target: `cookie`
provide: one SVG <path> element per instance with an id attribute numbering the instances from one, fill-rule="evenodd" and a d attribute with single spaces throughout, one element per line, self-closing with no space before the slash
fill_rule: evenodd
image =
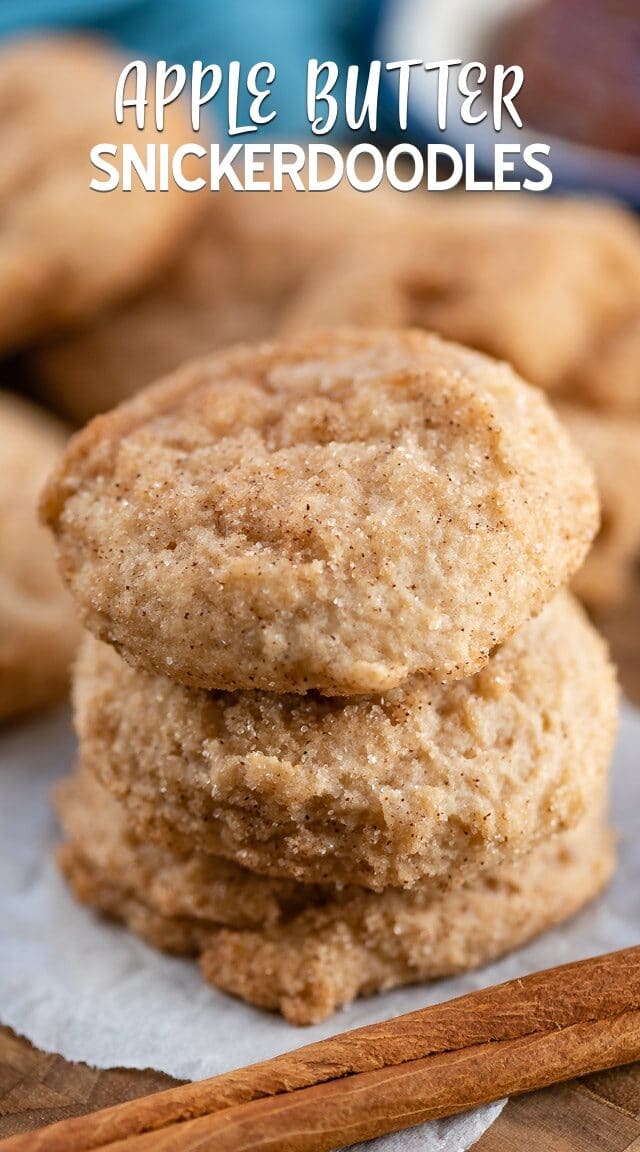
<path id="1" fill-rule="evenodd" d="M 562 404 L 556 409 L 575 440 L 582 448 L 595 469 L 602 507 L 601 528 L 584 565 L 573 579 L 573 589 L 590 608 L 605 611 L 628 598 L 636 582 L 640 550 L 640 421 L 631 415 L 625 417 L 574 405 Z"/>
<path id="2" fill-rule="evenodd" d="M 56 702 L 67 689 L 70 662 L 80 633 L 71 601 L 58 575 L 51 539 L 38 522 L 37 505 L 40 490 L 46 477 L 63 450 L 65 439 L 64 430 L 40 410 L 5 392 L 0 392 L 0 722 L 17 715 Z"/>
<path id="3" fill-rule="evenodd" d="M 587 810 L 610 761 L 617 706 L 615 678 L 602 641 L 575 602 L 563 593 L 536 619 L 523 626 L 474 677 L 450 684 L 418 675 L 383 696 L 350 700 L 264 693 L 210 693 L 187 689 L 167 679 L 130 668 L 110 647 L 88 638 L 78 660 L 74 692 L 80 755 L 87 768 L 126 805 L 129 820 L 142 837 L 181 850 L 196 849 L 233 860 L 260 873 L 317 883 L 355 883 L 375 889 L 431 882 L 436 888 L 527 850 L 544 837 L 575 825 Z"/>
<path id="4" fill-rule="evenodd" d="M 590 405 L 608 414 L 640 419 L 640 301 L 635 308 L 630 308 L 630 315 L 613 328 L 608 335 L 592 352 L 591 356 L 570 381 L 567 390 L 567 398 Z M 638 291 L 635 295 L 640 295 L 640 271 L 638 277 Z"/>
<path id="5" fill-rule="evenodd" d="M 391 889 L 376 894 L 357 887 L 329 889 L 268 880 L 212 856 L 180 855 L 142 843 L 128 831 L 122 809 L 85 774 L 63 784 L 57 803 L 68 841 L 60 850 L 59 863 L 77 898 L 119 919 L 155 946 L 172 952 L 199 955 L 203 976 L 214 985 L 259 1006 L 280 1011 L 293 1025 L 316 1023 L 360 995 L 457 973 L 489 962 L 574 913 L 601 890 L 611 876 L 614 860 L 612 835 L 604 825 L 600 804 L 574 829 L 551 838 L 514 863 L 500 865 L 465 885 L 436 895 L 420 886 L 409 892 Z"/>
<path id="6" fill-rule="evenodd" d="M 358 236 L 363 243 L 375 232 L 393 228 L 397 218 L 404 220 L 411 214 L 391 196 L 377 194 L 363 205 L 361 196 L 343 185 L 324 193 L 298 192 L 289 187 L 281 192 L 253 192 L 249 197 L 225 189 L 209 197 L 198 231 L 164 275 L 137 297 L 108 311 L 83 328 L 48 344 L 30 358 L 30 370 L 41 395 L 79 424 L 108 409 L 190 359 L 242 340 L 261 340 L 273 334 L 298 291 L 335 252 Z"/>
<path id="7" fill-rule="evenodd" d="M 336 330 L 274 344 L 239 347 L 188 366 L 105 417 L 99 417 L 76 437 L 45 493 L 43 513 L 57 536 L 64 573 L 88 628 L 118 648 L 132 663 L 195 687 L 350 695 L 388 691 L 416 670 L 455 680 L 483 666 L 491 650 L 538 610 L 581 564 L 599 522 L 594 477 L 541 396 L 499 363 L 421 332 Z"/>
<path id="8" fill-rule="evenodd" d="M 380 325 L 424 327 L 512 363 L 527 380 L 549 390 L 562 389 L 590 360 L 594 351 L 630 313 L 640 317 L 640 229 L 632 214 L 613 204 L 529 197 L 509 198 L 454 195 L 429 206 L 422 220 L 371 245 L 354 245 L 301 292 L 282 319 L 282 331 L 290 332 L 343 323 L 373 327 Z"/>
<path id="9" fill-rule="evenodd" d="M 117 801 L 97 780 L 84 765 L 56 786 L 55 805 L 67 840 L 73 843 L 101 874 L 139 894 L 147 893 L 147 904 L 163 917 L 202 920 L 240 928 L 270 927 L 296 914 L 306 906 L 337 898 L 337 889 L 328 886 L 299 883 L 295 881 L 259 875 L 223 858 L 188 851 L 174 852 L 137 837 L 127 823 L 126 806 Z"/>
<path id="10" fill-rule="evenodd" d="M 147 145 L 163 142 L 171 151 L 192 137 L 188 115 L 179 101 L 169 107 L 163 133 L 155 132 L 152 104 L 147 108 L 148 126 L 139 132 L 128 117 L 122 126 L 115 121 L 114 94 L 122 59 L 99 41 L 75 35 L 6 40 L 0 51 L 0 149 L 3 159 L 0 187 L 0 351 L 4 352 L 96 314 L 100 308 L 150 279 L 179 248 L 202 208 L 203 200 L 172 185 L 168 192 L 149 193 L 136 183 L 131 192 L 117 190 L 102 194 L 89 188 L 95 172 L 90 163 L 90 150 L 95 144 L 133 142 L 144 159 Z"/>

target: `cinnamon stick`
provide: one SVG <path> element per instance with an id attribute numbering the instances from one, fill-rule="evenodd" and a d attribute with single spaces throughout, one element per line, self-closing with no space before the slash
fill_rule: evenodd
<path id="1" fill-rule="evenodd" d="M 237 1123 L 242 1104 L 244 1125 L 250 1124 L 258 1103 L 262 1103 L 259 1124 L 263 1129 L 271 1121 L 266 1109 L 293 1108 L 293 1100 L 313 1088 L 313 1108 L 320 1086 L 337 1101 L 358 1081 L 354 1099 L 369 1086 L 364 1077 L 380 1073 L 372 1094 L 389 1105 L 389 1122 L 407 1117 L 384 1097 L 383 1084 L 395 1082 L 400 1101 L 403 1072 L 419 1081 L 425 1076 L 424 1061 L 430 1061 L 428 1077 L 443 1077 L 437 1084 L 451 1083 L 449 1106 L 455 1111 L 473 1106 L 470 1092 L 456 1078 L 464 1067 L 474 1083 L 484 1084 L 484 1101 L 640 1058 L 637 1015 L 640 1010 L 640 946 L 534 974 L 390 1020 L 352 1031 L 240 1070 L 145 1097 L 0 1142 L 1 1152 L 89 1152 L 121 1141 L 121 1147 L 162 1148 L 162 1144 L 131 1142 L 147 1133 L 174 1139 L 173 1126 L 179 1126 L 181 1139 L 200 1117 L 212 1124 L 216 1114 L 228 1110 L 224 1124 Z M 422 1106 L 445 1106 L 432 1080 Z M 323 1095 L 321 1109 L 335 1110 L 336 1103 Z M 413 1106 L 417 1090 L 414 1084 L 407 1097 Z M 336 1124 L 341 1112 L 322 1118 Z M 531 1083 L 538 1060 L 540 1081 Z M 526 1065 L 526 1053 L 535 1053 L 533 1065 Z M 418 1118 L 404 1125 L 428 1119 L 423 1109 Z M 465 1098 L 457 1107 L 458 1088 Z M 337 1144 L 348 1142 L 343 1131 Z"/>
<path id="2" fill-rule="evenodd" d="M 444 1053 L 226 1109 L 213 1114 L 109 1145 L 109 1152 L 203 1152 L 210 1149 L 221 1152 L 326 1152 L 420 1124 L 431 1119 L 449 1116 L 508 1095 L 519 1094 L 593 1070 L 629 1062 L 640 1056 L 640 1010 L 610 1018 L 579 1024 L 558 1031 L 526 1035 L 516 1040 L 492 1042 Z"/>

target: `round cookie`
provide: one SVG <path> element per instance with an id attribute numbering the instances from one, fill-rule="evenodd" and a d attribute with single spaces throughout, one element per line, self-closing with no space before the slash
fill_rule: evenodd
<path id="1" fill-rule="evenodd" d="M 125 142 L 134 143 L 144 159 L 146 146 L 162 142 L 172 150 L 192 137 L 189 120 L 179 101 L 169 108 L 163 133 L 155 131 L 152 103 L 147 110 L 148 126 L 139 132 L 131 122 L 132 110 L 121 126 L 115 121 L 114 94 L 122 59 L 98 40 L 69 35 L 5 41 L 0 51 L 0 149 L 3 159 L 0 181 L 0 349 L 3 353 L 95 314 L 99 309 L 149 279 L 177 251 L 204 205 L 201 197 L 188 194 L 172 184 L 169 191 L 152 194 L 135 183 L 131 192 L 117 190 L 102 194 L 89 188 L 92 176 L 97 175 L 90 162 L 90 149 L 97 144 L 110 141 L 120 149 Z"/>
<path id="2" fill-rule="evenodd" d="M 601 801 L 576 828 L 551 838 L 514 863 L 499 865 L 464 886 L 435 895 L 420 886 L 409 892 L 390 889 L 378 894 L 355 887 L 332 889 L 268 880 L 212 856 L 194 855 L 180 856 L 140 842 L 128 831 L 122 808 L 85 773 L 64 783 L 57 802 L 68 841 L 58 852 L 61 868 L 79 899 L 119 919 L 155 946 L 174 952 L 199 955 L 203 974 L 210 983 L 264 1008 L 280 1010 L 291 1023 L 301 1025 L 319 1021 L 360 995 L 457 973 L 486 963 L 571 915 L 599 892 L 610 876 L 614 865 L 613 838 L 603 822 Z"/>
<path id="3" fill-rule="evenodd" d="M 240 347 L 189 365 L 76 435 L 43 500 L 44 515 L 58 537 L 62 567 L 87 627 L 137 665 L 205 689 L 258 689 L 347 695 L 387 691 L 418 669 L 455 680 L 483 666 L 492 650 L 544 604 L 581 564 L 598 522 L 597 499 L 592 474 L 540 394 L 520 381 L 507 366 L 420 332 L 335 330 L 282 343 Z"/>
<path id="4" fill-rule="evenodd" d="M 31 357 L 29 366 L 37 387 L 46 399 L 79 424 L 110 408 L 177 367 L 185 361 L 238 341 L 263 339 L 273 334 L 300 287 L 334 254 L 358 236 L 361 242 L 409 217 L 409 208 L 390 195 L 377 194 L 363 205 L 361 196 L 342 185 L 327 193 L 298 192 L 289 187 L 281 192 L 257 192 L 248 197 L 225 189 L 208 198 L 206 213 L 198 230 L 168 271 L 143 293 L 99 316 L 93 323 L 42 348 Z"/>
<path id="5" fill-rule="evenodd" d="M 41 487 L 64 447 L 65 437 L 62 428 L 43 412 L 8 393 L 0 392 L 0 722 L 24 712 L 55 702 L 67 689 L 70 662 L 80 635 L 72 604 L 58 574 L 51 540 L 37 520 L 37 503 Z"/>
<path id="6" fill-rule="evenodd" d="M 417 675 L 383 696 L 350 700 L 263 693 L 210 693 L 187 689 L 167 679 L 130 668 L 111 648 L 88 637 L 78 660 L 75 684 L 76 725 L 83 764 L 126 805 L 127 817 L 141 837 L 172 847 L 223 856 L 260 873 L 317 883 L 354 883 L 376 889 L 420 883 L 440 887 L 523 852 L 552 833 L 574 826 L 587 811 L 608 767 L 615 727 L 617 698 L 614 675 L 603 642 L 575 603 L 564 593 L 503 645 L 477 675 L 453 684 Z"/>
<path id="7" fill-rule="evenodd" d="M 583 566 L 573 578 L 573 589 L 590 608 L 606 610 L 624 601 L 637 581 L 637 568 L 640 557 L 640 504 L 637 496 L 640 491 L 640 420 L 567 404 L 557 406 L 558 414 L 595 469 L 602 507 L 601 528 Z"/>
<path id="8" fill-rule="evenodd" d="M 356 243 L 298 294 L 282 321 L 282 332 L 322 328 L 336 323 L 422 327 L 510 362 L 529 381 L 551 391 L 561 389 L 580 372 L 591 361 L 594 351 L 629 314 L 640 315 L 640 229 L 633 214 L 613 204 L 574 200 L 453 195 L 430 205 L 423 218 L 367 246 Z"/>

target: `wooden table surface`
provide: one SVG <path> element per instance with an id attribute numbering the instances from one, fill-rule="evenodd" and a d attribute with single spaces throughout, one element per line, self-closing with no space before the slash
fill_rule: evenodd
<path id="1" fill-rule="evenodd" d="M 477 1152 L 564 1152 L 640 1152 L 640 1063 L 625 1068 L 588 1077 L 509 1101 L 500 1118 L 475 1146 Z M 171 1078 L 153 1071 L 95 1070 L 81 1064 L 69 1063 L 59 1056 L 42 1053 L 9 1030 L 0 1028 L 0 1138 L 26 1131 L 46 1123 L 80 1114 L 175 1084 Z M 609 636 L 627 695 L 640 705 L 640 583 L 635 601 L 604 623 L 603 630 Z"/>

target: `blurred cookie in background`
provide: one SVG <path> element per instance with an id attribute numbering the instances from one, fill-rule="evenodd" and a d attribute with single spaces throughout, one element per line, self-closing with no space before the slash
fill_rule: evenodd
<path id="1" fill-rule="evenodd" d="M 594 411 L 574 405 L 563 404 L 558 406 L 558 413 L 576 442 L 580 445 L 594 467 L 601 499 L 601 527 L 584 565 L 574 577 L 573 588 L 588 606 L 595 610 L 609 609 L 630 596 L 637 581 L 640 555 L 640 421 Z"/>
<path id="2" fill-rule="evenodd" d="M 631 213 L 611 203 L 587 201 L 454 195 L 430 198 L 419 220 L 414 216 L 405 230 L 379 237 L 375 245 L 354 245 L 322 275 L 311 282 L 282 320 L 285 330 L 328 326 L 336 322 L 373 326 L 384 324 L 424 327 L 508 361 L 530 382 L 555 392 L 563 389 L 594 351 L 618 327 L 640 316 L 640 229 Z"/>
<path id="3" fill-rule="evenodd" d="M 134 143 L 144 161 L 147 145 L 162 141 L 172 150 L 193 136 L 188 115 L 178 101 L 168 109 L 163 133 L 155 131 L 152 103 L 147 109 L 147 128 L 138 131 L 129 118 L 120 126 L 115 120 L 114 93 L 122 62 L 119 55 L 95 39 L 67 35 L 8 41 L 0 49 L 0 150 L 3 158 L 0 186 L 0 352 L 12 351 L 46 334 L 82 321 L 151 278 L 172 257 L 195 222 L 203 204 L 201 198 L 184 192 L 171 182 L 169 191 L 153 195 L 137 184 L 131 192 L 116 190 L 104 195 L 91 189 L 90 149 L 98 143 Z"/>
<path id="4" fill-rule="evenodd" d="M 569 393 L 578 399 L 597 408 L 640 419 L 640 301 L 640 270 L 634 299 L 630 298 L 628 315 L 622 317 L 598 346 L 593 349 L 589 361 L 577 372 L 574 380 L 570 382 Z"/>
<path id="5" fill-rule="evenodd" d="M 72 605 L 58 575 L 53 547 L 47 532 L 38 523 L 37 506 L 40 490 L 48 474 L 61 453 L 65 442 L 64 431 L 53 419 L 36 408 L 5 392 L 0 392 L 0 721 L 53 703 L 64 695 L 67 687 L 69 668 L 80 633 Z"/>
<path id="6" fill-rule="evenodd" d="M 236 342 L 262 339 L 273 334 L 310 276 L 313 280 L 326 263 L 356 240 L 367 247 L 376 234 L 396 231 L 400 223 L 416 216 L 415 200 L 384 191 L 365 197 L 345 185 L 326 192 L 299 192 L 288 186 L 281 192 L 254 192 L 249 195 L 227 189 L 201 197 L 206 212 L 195 235 L 169 269 L 149 288 L 136 297 L 105 312 L 89 325 L 43 347 L 30 358 L 29 367 L 37 394 L 78 424 L 106 410 L 187 360 Z"/>

